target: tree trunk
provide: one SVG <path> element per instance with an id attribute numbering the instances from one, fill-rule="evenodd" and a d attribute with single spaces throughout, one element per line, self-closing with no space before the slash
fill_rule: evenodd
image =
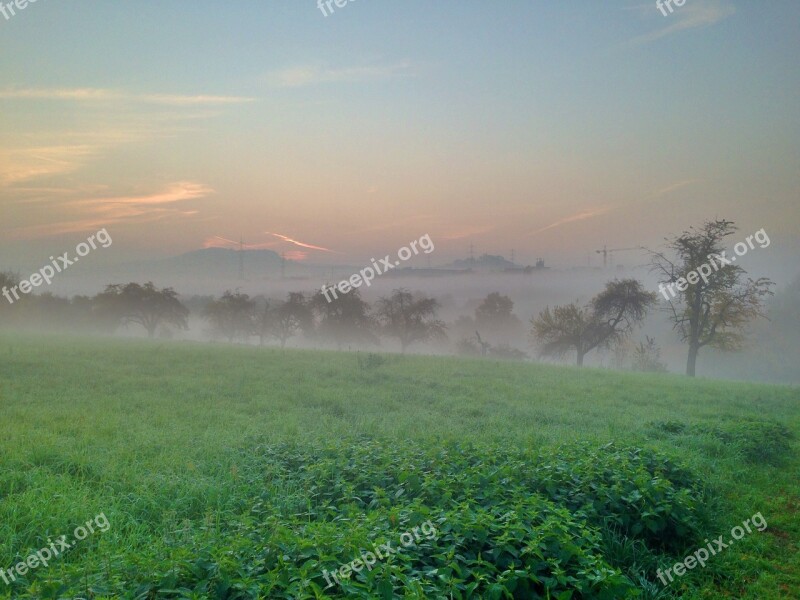
<path id="1" fill-rule="evenodd" d="M 689 349 L 688 360 L 687 358 L 686 376 L 694 377 L 696 373 L 696 363 L 699 350 L 697 346 L 692 345 Z"/>
<path id="2" fill-rule="evenodd" d="M 585 354 L 582 350 L 578 350 L 577 357 L 577 366 L 579 367 L 583 367 Z"/>

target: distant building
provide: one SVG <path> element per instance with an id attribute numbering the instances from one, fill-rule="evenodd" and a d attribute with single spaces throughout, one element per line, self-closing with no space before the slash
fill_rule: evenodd
<path id="1" fill-rule="evenodd" d="M 543 258 L 538 258 L 536 262 L 535 266 L 516 267 L 508 268 L 504 269 L 504 272 L 508 273 L 517 274 L 530 274 L 536 271 L 541 271 L 549 269 L 549 267 L 546 267 Z"/>

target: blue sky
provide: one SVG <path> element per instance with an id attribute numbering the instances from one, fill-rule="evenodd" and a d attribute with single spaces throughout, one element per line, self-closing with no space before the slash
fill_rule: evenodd
<path id="1" fill-rule="evenodd" d="M 786 258 L 799 250 L 800 157 L 799 3 L 787 1 L 760 3 L 725 0 L 690 0 L 665 18 L 653 3 L 603 2 L 381 2 L 354 0 L 325 18 L 314 2 L 119 2 L 39 0 L 0 24 L 0 263 L 34 262 L 105 226 L 115 237 L 113 260 L 173 254 L 244 237 L 254 245 L 289 252 L 297 259 L 319 262 L 383 255 L 428 232 L 442 258 L 460 257 L 471 242 L 482 252 L 507 254 L 512 246 L 525 261 L 544 254 L 559 263 L 585 262 L 586 253 L 598 247 L 652 244 L 708 217 L 735 219 L 747 233 L 766 227 Z"/>

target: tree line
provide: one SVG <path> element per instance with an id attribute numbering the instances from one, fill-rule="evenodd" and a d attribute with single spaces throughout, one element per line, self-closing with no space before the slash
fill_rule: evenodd
<path id="1" fill-rule="evenodd" d="M 743 329 L 748 322 L 764 314 L 764 298 L 772 293 L 769 279 L 748 279 L 742 267 L 728 263 L 701 280 L 683 287 L 675 297 L 659 304 L 657 295 L 634 279 L 612 280 L 585 305 L 573 303 L 546 308 L 529 321 L 529 340 L 540 356 L 561 358 L 573 354 L 579 367 L 590 352 L 611 349 L 627 341 L 654 307 L 661 307 L 688 348 L 686 374 L 694 377 L 699 351 L 706 346 L 726 350 L 740 349 L 744 342 Z M 339 349 L 353 345 L 378 344 L 380 336 L 396 340 L 402 352 L 414 345 L 447 338 L 448 327 L 438 317 L 440 303 L 435 299 L 400 288 L 379 299 L 373 307 L 355 290 L 329 301 L 321 291 L 311 294 L 292 292 L 283 300 L 254 298 L 237 290 L 229 290 L 203 304 L 198 313 L 208 323 L 210 336 L 230 342 L 257 339 L 262 346 L 272 339 L 283 348 L 295 335 L 329 341 Z M 161 328 L 188 329 L 190 311 L 173 288 L 133 283 L 110 285 L 94 297 L 77 296 L 70 300 L 47 294 L 28 298 L 26 302 L 0 308 L 0 318 L 15 308 L 23 311 L 34 302 L 38 313 L 68 314 L 74 321 L 112 332 L 129 325 L 141 326 L 152 339 Z M 670 240 L 666 252 L 652 253 L 651 268 L 660 275 L 660 283 L 673 284 L 705 264 L 709 256 L 722 251 L 723 241 L 737 230 L 733 222 L 717 219 L 688 230 Z M 513 359 L 527 358 L 526 353 L 507 344 L 492 345 L 485 338 L 485 331 L 519 331 L 524 325 L 513 312 L 514 302 L 495 291 L 487 296 L 476 309 L 473 317 L 459 317 L 451 327 L 462 335 L 456 346 L 459 353 Z M 635 364 L 643 370 L 663 370 L 655 340 L 649 338 L 634 350 Z M 15 285 L 14 275 L 0 272 L 0 287 Z"/>

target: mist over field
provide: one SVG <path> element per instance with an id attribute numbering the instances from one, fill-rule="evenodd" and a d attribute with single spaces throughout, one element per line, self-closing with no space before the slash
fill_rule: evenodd
<path id="1" fill-rule="evenodd" d="M 649 290 L 658 291 L 658 279 L 649 267 L 647 254 L 639 250 L 633 256 L 639 265 L 616 264 L 603 269 L 601 255 L 589 258 L 596 266 L 550 267 L 523 272 L 523 267 L 512 273 L 499 268 L 451 270 L 448 265 L 429 268 L 422 257 L 400 271 L 391 271 L 359 289 L 364 300 L 373 305 L 400 287 L 417 295 L 433 297 L 440 303 L 439 316 L 448 326 L 447 338 L 413 346 L 412 353 L 459 354 L 458 341 L 473 337 L 476 327 L 457 323 L 460 317 L 474 317 L 475 310 L 490 293 L 499 293 L 513 301 L 513 314 L 520 319 L 519 327 L 505 328 L 483 322 L 480 333 L 492 344 L 507 344 L 526 354 L 525 360 L 554 360 L 539 355 L 537 345 L 530 335 L 530 320 L 547 307 L 578 301 L 584 303 L 599 292 L 608 280 L 631 277 L 642 281 Z M 324 285 L 349 278 L 364 266 L 356 264 L 330 267 L 287 263 L 281 276 L 280 259 L 254 252 L 243 251 L 244 278 L 238 279 L 239 252 L 226 250 L 222 256 L 205 257 L 202 250 L 192 256 L 144 262 L 115 269 L 66 272 L 47 292 L 66 297 L 98 295 L 110 282 L 151 281 L 158 286 L 173 287 L 191 310 L 185 331 L 165 326 L 158 333 L 162 337 L 212 342 L 215 338 L 201 312 L 210 301 L 226 290 L 237 290 L 262 301 L 280 302 L 292 291 L 311 296 Z M 706 377 L 784 383 L 800 383 L 800 363 L 795 358 L 800 350 L 800 277 L 789 279 L 794 265 L 777 265 L 752 257 L 753 268 L 776 277 L 775 296 L 769 299 L 767 317 L 748 325 L 746 345 L 735 353 L 711 350 L 702 358 L 701 374 Z M 648 336 L 658 341 L 664 363 L 670 371 L 680 373 L 685 367 L 686 351 L 670 321 L 666 302 L 661 302 L 632 337 L 617 349 L 610 349 L 589 359 L 592 366 L 629 370 L 633 346 Z M 29 330 L 97 332 L 90 320 L 75 323 L 61 307 L 44 304 L 29 314 L 18 315 L 17 325 Z M 364 351 L 399 352 L 399 346 L 389 338 L 376 343 L 350 343 L 348 347 Z M 288 343 L 291 348 L 329 348 L 331 341 L 300 334 Z M 122 337 L 147 336 L 142 328 L 129 323 L 115 331 Z M 259 344 L 256 335 L 237 339 L 236 343 Z"/>
<path id="2" fill-rule="evenodd" d="M 522 1 L 499 3 L 339 0 L 163 3 L 0 0 L 0 544 L 0 600 L 725 600 L 800 599 L 800 72 L 800 3 L 793 0 Z"/>

